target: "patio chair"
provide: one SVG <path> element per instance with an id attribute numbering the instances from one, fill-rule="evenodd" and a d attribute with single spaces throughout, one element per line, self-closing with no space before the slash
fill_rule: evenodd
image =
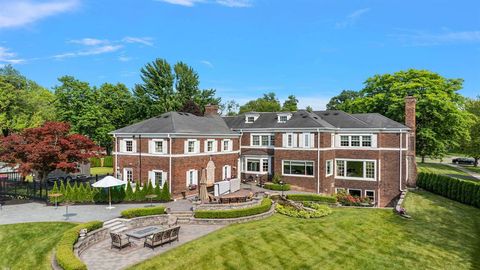
<path id="1" fill-rule="evenodd" d="M 162 244 L 170 242 L 170 237 L 173 229 L 174 228 L 165 230 L 162 238 Z"/>
<path id="2" fill-rule="evenodd" d="M 162 241 L 165 231 L 161 231 L 159 232 L 154 234 L 150 236 L 145 238 L 144 245 L 144 247 L 148 246 L 152 248 L 153 251 L 154 249 L 154 248 L 164 243 Z"/>
<path id="3" fill-rule="evenodd" d="M 168 227 L 172 227 L 177 225 L 178 219 L 179 218 L 173 215 L 169 215 L 168 218 L 167 223 Z"/>
<path id="4" fill-rule="evenodd" d="M 115 233 L 110 233 L 111 239 L 111 249 L 114 247 L 118 248 L 120 250 L 125 247 L 131 245 L 131 243 L 129 239 L 131 237 L 123 235 L 122 235 Z"/>
<path id="5" fill-rule="evenodd" d="M 173 227 L 171 233 L 170 237 L 170 241 L 179 241 L 179 234 L 180 226 L 175 226 L 177 227 Z"/>

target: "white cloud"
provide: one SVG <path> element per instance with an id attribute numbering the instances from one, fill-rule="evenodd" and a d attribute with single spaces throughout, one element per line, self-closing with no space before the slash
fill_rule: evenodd
<path id="1" fill-rule="evenodd" d="M 127 57 L 127 56 L 122 55 L 118 57 L 118 60 L 122 62 L 127 62 L 133 59 L 131 57 Z"/>
<path id="2" fill-rule="evenodd" d="M 360 9 L 356 10 L 347 16 L 343 21 L 336 23 L 336 27 L 339 28 L 345 28 L 354 25 L 359 18 L 372 9 L 368 8 L 362 8 L 364 9 Z"/>
<path id="3" fill-rule="evenodd" d="M 184 6 L 187 7 L 192 7 L 196 5 L 197 4 L 203 3 L 212 4 L 216 4 L 228 7 L 237 8 L 251 7 L 252 5 L 252 0 L 155 0 L 158 1 L 163 2 L 171 4 Z"/>
<path id="4" fill-rule="evenodd" d="M 25 62 L 25 60 L 23 59 L 17 58 L 17 57 L 16 53 L 10 51 L 8 48 L 4 47 L 0 47 L 0 64 L 17 64 Z"/>
<path id="5" fill-rule="evenodd" d="M 128 36 L 122 39 L 122 41 L 126 43 L 139 43 L 148 46 L 152 46 L 154 45 L 152 41 L 153 39 L 150 37 L 130 37 Z"/>
<path id="6" fill-rule="evenodd" d="M 75 9 L 78 5 L 78 0 L 53 0 L 40 2 L 36 2 L 29 0 L 17 0 L 13 1 L 7 0 L 0 0 L 0 28 L 7 28 L 23 26 L 34 22 L 44 18 Z"/>
<path id="7" fill-rule="evenodd" d="M 432 46 L 446 44 L 473 43 L 480 43 L 480 30 L 468 31 L 451 31 L 445 28 L 444 31 L 439 33 L 432 33 L 423 31 L 399 29 L 402 33 L 390 35 L 397 39 L 405 45 L 412 46 Z"/>
<path id="8" fill-rule="evenodd" d="M 213 68 L 214 67 L 212 63 L 206 60 L 201 60 L 200 62 L 206 66 L 210 68 Z"/>
<path id="9" fill-rule="evenodd" d="M 98 55 L 100 54 L 109 53 L 117 51 L 123 47 L 122 45 L 103 45 L 105 46 L 101 46 L 89 48 L 85 50 L 81 50 L 76 52 L 69 52 L 53 56 L 54 58 L 59 59 L 69 58 L 74 57 L 83 56 Z"/>
<path id="10" fill-rule="evenodd" d="M 93 38 L 82 38 L 84 39 L 71 40 L 68 42 L 72 43 L 79 44 L 87 46 L 94 46 L 102 44 L 105 44 L 109 42 L 106 40 L 101 40 Z"/>

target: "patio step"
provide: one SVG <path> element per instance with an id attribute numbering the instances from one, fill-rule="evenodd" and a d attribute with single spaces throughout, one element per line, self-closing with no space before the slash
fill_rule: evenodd
<path id="1" fill-rule="evenodd" d="M 118 218 L 114 219 L 104 222 L 104 228 L 108 228 L 111 232 L 118 233 L 126 230 L 127 228 L 124 223 L 125 220 L 123 219 Z"/>
<path id="2" fill-rule="evenodd" d="M 193 218 L 194 217 L 194 213 L 191 211 L 173 211 L 169 214 L 176 216 L 177 218 L 177 222 L 180 224 L 189 224 Z"/>

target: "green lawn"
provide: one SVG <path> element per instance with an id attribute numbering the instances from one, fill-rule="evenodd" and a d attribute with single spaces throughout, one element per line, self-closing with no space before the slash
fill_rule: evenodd
<path id="1" fill-rule="evenodd" d="M 76 224 L 63 222 L 46 222 L 44 223 L 28 223 L 5 225 L 0 225 L 0 269 L 51 269 L 50 264 L 50 252 L 59 240 L 64 231 L 73 227 Z"/>
<path id="2" fill-rule="evenodd" d="M 113 168 L 111 167 L 91 167 L 90 170 L 90 174 L 93 175 L 100 175 L 113 174 Z"/>
<path id="3" fill-rule="evenodd" d="M 480 173 L 480 166 L 478 167 L 468 166 L 464 166 L 464 168 L 473 172 Z"/>
<path id="4" fill-rule="evenodd" d="M 452 177 L 469 180 L 476 180 L 468 174 L 458 169 L 445 164 L 433 163 L 421 163 L 417 162 L 417 164 L 418 172 L 433 173 L 450 176 Z"/>
<path id="5" fill-rule="evenodd" d="M 131 269 L 480 269 L 480 209 L 464 205 L 427 192 L 409 192 L 405 205 L 413 219 L 409 220 L 401 218 L 388 209 L 334 209 L 333 214 L 324 218 L 308 220 L 297 219 L 276 214 L 272 217 L 264 220 L 243 224 L 232 225 L 195 241 L 188 243 L 134 267 Z"/>

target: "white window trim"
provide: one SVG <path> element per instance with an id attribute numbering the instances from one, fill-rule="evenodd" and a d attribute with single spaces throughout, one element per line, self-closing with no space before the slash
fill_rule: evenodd
<path id="1" fill-rule="evenodd" d="M 257 114 L 245 114 L 245 123 L 253 123 L 258 119 L 259 115 Z M 253 117 L 253 121 L 248 121 L 250 117 Z"/>
<path id="2" fill-rule="evenodd" d="M 150 173 L 151 171 L 154 177 L 155 172 L 156 173 L 161 173 L 162 175 L 162 185 L 159 187 L 163 187 L 163 186 L 167 181 L 167 176 L 168 176 L 167 172 L 166 172 L 162 170 L 151 170 Z M 152 179 L 149 179 L 152 184 L 153 187 L 156 187 L 155 179 L 154 178 L 150 178 Z"/>
<path id="3" fill-rule="evenodd" d="M 233 151 L 233 141 L 230 139 L 223 139 L 221 142 L 221 152 L 228 152 Z M 224 148 L 224 143 L 227 142 L 228 142 L 228 148 L 226 151 Z"/>
<path id="4" fill-rule="evenodd" d="M 121 142 L 121 152 L 126 153 L 136 153 L 136 140 L 134 139 L 122 139 Z M 132 142 L 132 151 L 127 151 L 127 141 L 130 142 Z"/>
<path id="5" fill-rule="evenodd" d="M 244 157 L 245 171 L 244 171 L 245 173 L 254 174 L 270 174 L 272 166 L 271 165 L 271 159 L 268 157 Z M 248 171 L 248 160 L 258 160 L 260 161 L 259 166 L 259 171 Z M 263 168 L 264 160 L 267 160 L 269 169 L 267 172 L 263 171 Z"/>
<path id="6" fill-rule="evenodd" d="M 222 180 L 231 179 L 232 177 L 231 172 L 232 166 L 228 165 L 224 165 L 222 168 Z"/>
<path id="7" fill-rule="evenodd" d="M 311 160 L 282 160 L 282 174 L 283 176 L 298 177 L 314 178 L 315 176 L 315 161 Z M 313 164 L 313 175 L 305 175 L 289 174 L 285 174 L 284 171 L 284 163 L 285 161 L 294 162 L 312 162 Z"/>
<path id="8" fill-rule="evenodd" d="M 364 190 L 364 197 L 367 197 L 367 192 L 373 192 L 373 201 L 371 202 L 375 203 L 376 202 L 375 197 L 376 199 L 376 194 L 375 190 Z"/>
<path id="9" fill-rule="evenodd" d="M 193 169 L 189 169 L 191 170 L 186 171 L 186 187 L 189 187 L 190 185 L 190 172 L 193 172 L 193 181 L 191 182 L 195 182 L 191 185 L 197 185 L 198 187 L 198 170 Z"/>
<path id="10" fill-rule="evenodd" d="M 185 145 L 185 153 L 188 154 L 193 154 L 200 153 L 199 140 L 195 139 L 187 139 Z M 194 142 L 194 151 L 192 152 L 189 151 L 189 142 Z"/>
<path id="11" fill-rule="evenodd" d="M 336 134 L 335 138 L 335 142 L 334 144 L 336 148 L 347 149 L 368 149 L 377 148 L 378 145 L 377 140 L 377 134 L 363 134 L 365 133 L 360 134 L 356 134 L 348 133 L 350 134 L 345 134 L 339 133 L 341 134 Z M 360 140 L 359 143 L 361 144 L 358 146 L 351 146 L 351 141 L 352 143 L 351 137 L 353 136 L 359 136 Z M 363 146 L 363 136 L 368 136 L 371 138 L 370 143 L 371 141 L 371 146 Z M 341 136 L 348 136 L 348 146 L 342 146 L 341 143 Z"/>
<path id="12" fill-rule="evenodd" d="M 360 197 L 362 197 L 362 190 L 361 189 L 351 188 L 347 188 L 347 194 L 352 196 L 354 196 L 350 194 L 350 190 L 355 191 L 360 191 Z"/>
<path id="13" fill-rule="evenodd" d="M 289 119 L 290 121 L 290 119 L 292 115 L 291 113 L 278 113 L 277 116 L 277 122 L 280 123 L 286 123 Z M 286 117 L 286 120 L 284 121 L 281 120 L 281 117 Z"/>
<path id="14" fill-rule="evenodd" d="M 213 139 L 207 139 L 206 141 L 205 139 L 204 148 L 204 152 L 209 153 L 213 153 L 217 152 L 217 140 Z M 212 149 L 210 152 L 208 149 L 208 143 L 211 142 L 212 142 Z"/>
<path id="15" fill-rule="evenodd" d="M 333 159 L 329 159 L 331 160 L 326 160 L 325 167 L 326 177 L 332 176 L 334 173 L 334 163 Z M 331 163 L 330 167 L 331 171 L 332 172 L 328 173 L 328 165 L 329 161 Z"/>
<path id="16" fill-rule="evenodd" d="M 154 154 L 168 154 L 167 145 L 166 140 L 164 139 L 151 139 L 149 142 L 149 153 Z M 162 151 L 160 152 L 156 152 L 156 142 L 162 142 Z"/>
<path id="17" fill-rule="evenodd" d="M 269 133 L 251 133 L 250 136 L 250 145 L 251 147 L 260 148 L 273 148 L 274 146 L 275 145 L 271 145 L 271 136 L 275 137 L 275 134 Z M 262 136 L 269 136 L 268 139 L 268 145 L 264 146 L 263 144 L 262 146 Z M 259 136 L 259 145 L 254 145 L 253 142 L 253 136 Z"/>
<path id="18" fill-rule="evenodd" d="M 133 173 L 133 169 L 131 168 L 123 168 L 123 177 L 124 181 L 128 181 L 127 175 L 127 171 L 131 171 L 132 173 L 132 180 L 131 182 L 135 181 L 134 180 Z"/>
<path id="19" fill-rule="evenodd" d="M 371 181 L 377 181 L 377 160 L 365 159 L 355 159 L 337 158 L 339 159 L 335 159 L 334 164 L 335 162 L 335 171 L 334 169 L 335 174 L 335 178 L 340 179 L 352 180 Z M 336 168 L 337 161 L 357 161 L 362 162 L 364 163 L 363 168 L 363 174 L 365 177 L 366 173 L 366 169 L 365 162 L 374 162 L 374 178 L 357 177 L 339 176 L 338 176 Z M 347 167 L 347 163 L 346 162 L 344 167 L 345 171 L 345 175 L 346 173 Z"/>

